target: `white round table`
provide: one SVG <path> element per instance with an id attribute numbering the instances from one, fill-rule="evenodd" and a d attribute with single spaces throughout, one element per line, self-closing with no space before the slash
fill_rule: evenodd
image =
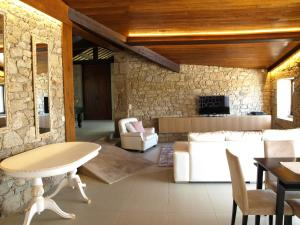
<path id="1" fill-rule="evenodd" d="M 0 163 L 0 168 L 8 175 L 17 178 L 33 179 L 32 188 L 32 199 L 25 216 L 24 225 L 29 225 L 33 216 L 37 213 L 39 214 L 46 209 L 52 210 L 64 218 L 75 218 L 74 214 L 67 213 L 61 210 L 55 202 L 51 198 L 53 197 L 65 186 L 77 187 L 82 195 L 85 201 L 89 203 L 91 202 L 86 195 L 83 189 L 86 185 L 82 183 L 80 178 L 77 174 L 77 168 L 81 166 L 98 155 L 98 153 L 101 148 L 99 144 L 84 142 L 68 142 L 64 143 L 60 143 L 47 145 L 7 158 Z M 42 178 L 47 177 L 65 174 L 67 173 L 67 175 L 58 186 L 56 190 L 49 196 L 45 197 L 43 196 L 44 192 Z"/>

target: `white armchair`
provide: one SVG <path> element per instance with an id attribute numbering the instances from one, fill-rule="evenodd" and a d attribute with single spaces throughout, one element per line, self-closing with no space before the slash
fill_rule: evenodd
<path id="1" fill-rule="evenodd" d="M 158 136 L 155 132 L 155 128 L 145 128 L 144 127 L 145 131 L 144 133 L 140 132 L 128 132 L 125 125 L 130 122 L 132 122 L 139 121 L 135 118 L 125 118 L 118 121 L 119 128 L 121 141 L 121 147 L 125 149 L 135 150 L 140 151 L 144 151 L 158 144 Z"/>

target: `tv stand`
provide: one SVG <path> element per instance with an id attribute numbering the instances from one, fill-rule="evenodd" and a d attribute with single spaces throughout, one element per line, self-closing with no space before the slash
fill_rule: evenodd
<path id="1" fill-rule="evenodd" d="M 255 131 L 267 129 L 271 129 L 271 115 L 262 115 L 232 116 L 206 116 L 184 117 L 163 117 L 159 118 L 159 133 L 178 133 L 201 132 L 206 132 L 222 130 L 233 131 Z"/>

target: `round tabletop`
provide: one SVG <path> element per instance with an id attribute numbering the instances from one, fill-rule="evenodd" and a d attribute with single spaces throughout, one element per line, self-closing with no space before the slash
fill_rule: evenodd
<path id="1" fill-rule="evenodd" d="M 58 175 L 73 171 L 93 158 L 97 156 L 101 146 L 97 144 L 93 143 L 85 142 L 66 142 L 64 143 L 59 143 L 47 145 L 30 150 L 8 158 L 4 160 L 0 163 L 0 167 L 6 174 L 14 177 L 25 178 L 31 178 L 46 177 Z"/>

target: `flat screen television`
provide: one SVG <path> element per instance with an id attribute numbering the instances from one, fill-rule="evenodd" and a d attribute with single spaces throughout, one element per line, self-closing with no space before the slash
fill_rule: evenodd
<path id="1" fill-rule="evenodd" d="M 207 115 L 226 114 L 230 114 L 229 99 L 229 97 L 227 96 L 199 96 L 198 105 L 198 110 L 199 114 L 203 115 Z"/>

